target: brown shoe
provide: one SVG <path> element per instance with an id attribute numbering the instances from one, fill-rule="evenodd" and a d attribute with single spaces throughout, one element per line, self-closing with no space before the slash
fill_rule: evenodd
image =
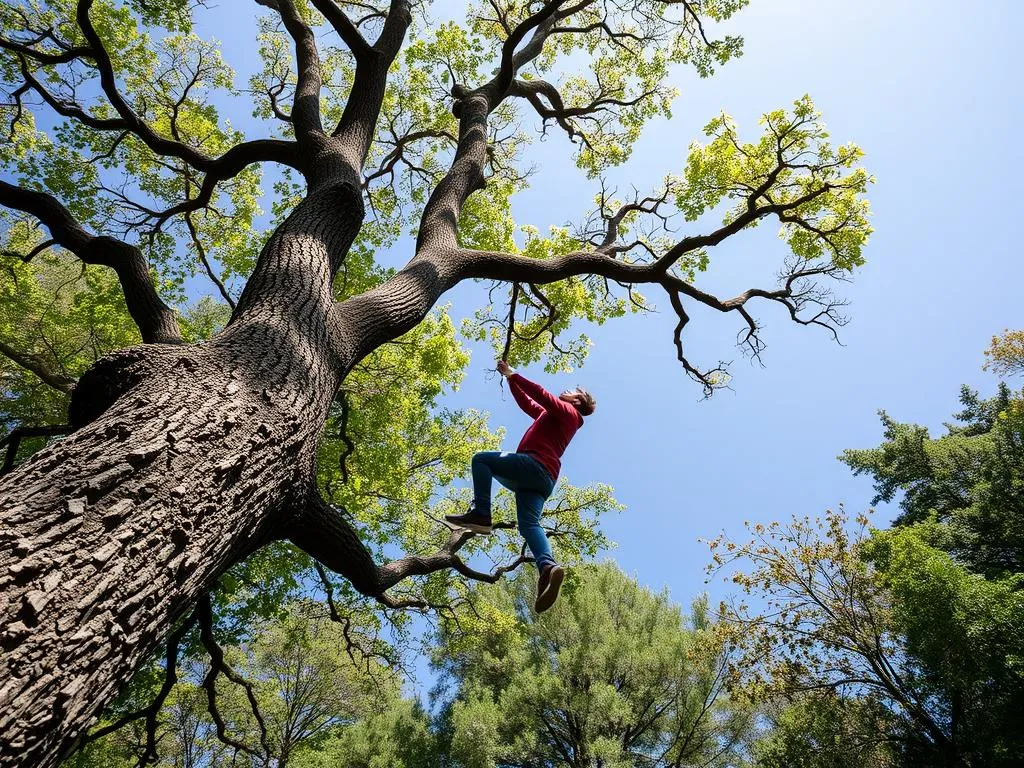
<path id="1" fill-rule="evenodd" d="M 538 591 L 535 606 L 535 610 L 538 614 L 546 611 L 556 602 L 565 575 L 564 571 L 559 565 L 553 565 L 543 570 L 538 581 Z"/>

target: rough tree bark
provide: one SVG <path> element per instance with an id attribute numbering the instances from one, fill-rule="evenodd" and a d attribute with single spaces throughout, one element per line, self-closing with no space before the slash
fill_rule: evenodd
<path id="1" fill-rule="evenodd" d="M 193 346 L 144 346 L 108 357 L 79 383 L 73 403 L 72 422 L 91 419 L 69 436 L 35 455 L 0 483 L 0 505 L 6 523 L 0 532 L 0 609 L 3 613 L 0 718 L 4 764 L 44 765 L 76 736 L 218 575 L 261 543 L 286 534 L 288 522 L 310 492 L 316 443 L 340 378 L 353 361 L 339 356 L 358 346 L 335 342 L 324 322 L 330 289 L 332 255 L 346 250 L 362 221 L 358 195 L 341 196 L 333 186 L 310 195 L 268 244 L 257 273 L 258 291 L 245 294 L 235 323 L 213 343 Z M 97 415 L 112 389 L 118 399 Z"/>

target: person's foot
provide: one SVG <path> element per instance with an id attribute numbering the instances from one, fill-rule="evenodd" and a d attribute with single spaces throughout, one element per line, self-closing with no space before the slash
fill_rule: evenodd
<path id="1" fill-rule="evenodd" d="M 538 582 L 537 598 L 535 604 L 535 610 L 538 614 L 546 611 L 554 604 L 558 597 L 561 585 L 564 579 L 564 571 L 559 565 L 551 565 L 541 570 Z"/>
<path id="2" fill-rule="evenodd" d="M 477 512 L 471 508 L 467 513 L 460 515 L 446 515 L 445 520 L 459 527 L 478 533 L 488 535 L 492 533 L 492 524 L 490 515 L 484 515 Z"/>

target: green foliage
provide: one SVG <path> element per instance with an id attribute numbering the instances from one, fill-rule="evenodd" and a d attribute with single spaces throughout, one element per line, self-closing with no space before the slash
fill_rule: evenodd
<path id="1" fill-rule="evenodd" d="M 801 696 L 791 703 L 773 702 L 762 712 L 768 723 L 765 734 L 752 745 L 753 762 L 759 768 L 889 768 L 896 765 L 891 747 L 885 743 L 884 734 L 888 718 L 886 710 L 870 698 L 843 698 L 828 691 Z"/>
<path id="2" fill-rule="evenodd" d="M 884 442 L 878 448 L 845 451 L 841 458 L 858 474 L 866 474 L 874 480 L 876 495 L 871 503 L 890 502 L 902 494 L 899 502 L 902 512 L 895 522 L 905 524 L 934 520 L 941 525 L 934 529 L 934 544 L 950 552 L 969 567 L 988 576 L 1024 572 L 1024 400 L 1003 384 L 995 397 L 984 400 L 966 387 L 961 390 L 962 411 L 955 417 L 958 423 L 948 424 L 946 434 L 932 439 L 926 427 L 896 422 L 883 411 L 881 417 L 884 428 Z"/>
<path id="3" fill-rule="evenodd" d="M 418 701 L 403 699 L 394 701 L 385 711 L 372 713 L 356 722 L 336 730 L 334 734 L 315 749 L 302 750 L 292 764 L 296 768 L 437 768 L 442 762 L 437 738 L 431 729 L 430 718 Z"/>
<path id="4" fill-rule="evenodd" d="M 8 220 L 10 224 L 0 252 L 0 340 L 34 367 L 71 382 L 107 350 L 139 343 L 139 335 L 127 312 L 117 278 L 112 271 L 103 267 L 85 266 L 65 252 L 47 250 L 26 263 L 23 257 L 44 240 L 42 235 L 23 220 Z M 5 355 L 0 355 L 0 436 L 16 426 L 38 426 L 66 423 L 67 395 L 44 383 L 37 375 Z M 24 442 L 23 456 L 41 447 L 42 439 Z"/>
<path id="5" fill-rule="evenodd" d="M 194 343 L 211 338 L 225 326 L 230 318 L 230 307 L 209 296 L 203 296 L 179 316 L 179 320 L 183 339 L 187 342 Z"/>
<path id="6" fill-rule="evenodd" d="M 446 679 L 438 693 L 448 699 L 451 760 L 465 768 L 546 765 L 611 766 L 701 764 L 724 764 L 749 723 L 747 713 L 726 700 L 721 673 L 727 652 L 708 617 L 705 602 L 698 600 L 688 621 L 665 593 L 655 594 L 643 588 L 611 564 L 575 569 L 573 580 L 554 609 L 538 617 L 529 616 L 533 595 L 533 577 L 523 574 L 513 582 L 479 590 L 478 622 L 468 629 L 463 622 L 446 624 L 433 658 Z"/>
<path id="7" fill-rule="evenodd" d="M 689 222 L 724 203 L 731 203 L 725 216 L 725 224 L 746 212 L 750 205 L 786 206 L 801 201 L 787 217 L 779 234 L 799 260 L 809 263 L 823 258 L 836 268 L 847 272 L 864 263 L 862 250 L 872 230 L 868 222 L 870 208 L 863 196 L 872 177 L 862 168 L 856 167 L 864 152 L 853 143 L 833 147 L 820 115 L 807 95 L 795 101 L 792 113 L 781 109 L 764 114 L 760 122 L 767 130 L 756 143 L 741 143 L 734 120 L 724 113 L 708 123 L 704 130 L 711 141 L 707 144 L 691 143 L 683 178 L 676 185 L 675 203 Z"/>
<path id="8" fill-rule="evenodd" d="M 397 675 L 363 652 L 361 629 L 328 620 L 323 605 L 306 601 L 289 604 L 278 619 L 253 621 L 247 640 L 224 647 L 226 661 L 249 683 L 267 733 L 263 736 L 245 688 L 220 674 L 216 681 L 217 706 L 230 737 L 256 753 L 237 752 L 218 738 L 203 683 L 209 669 L 195 660 L 183 664 L 176 683 L 158 716 L 159 765 L 222 765 L 225 759 L 238 766 L 254 768 L 268 764 L 318 766 L 324 756 L 338 755 L 339 747 L 351 758 L 358 745 L 386 744 L 390 738 L 419 736 L 421 742 L 406 742 L 391 749 L 399 761 L 430 740 L 423 713 L 401 697 Z M 66 764 L 78 768 L 116 768 L 132 764 L 145 737 L 144 721 L 138 721 L 95 742 Z M 104 717 L 103 723 L 147 705 L 161 684 L 164 670 L 155 662 L 144 667 L 128 691 Z M 393 761 L 369 764 L 399 768 L 423 763 Z"/>
<path id="9" fill-rule="evenodd" d="M 1024 751 L 1024 733 L 1014 726 L 1024 705 L 1024 572 L 991 581 L 969 571 L 931 543 L 936 540 L 935 523 L 923 523 L 876 534 L 865 550 L 865 555 L 872 563 L 892 600 L 892 631 L 906 637 L 907 650 L 914 662 L 913 679 L 922 696 L 937 700 L 970 763 L 980 765 L 1005 764 Z"/>

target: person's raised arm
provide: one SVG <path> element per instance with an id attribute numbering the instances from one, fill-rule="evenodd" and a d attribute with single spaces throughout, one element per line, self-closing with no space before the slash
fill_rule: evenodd
<path id="1" fill-rule="evenodd" d="M 556 396 L 549 392 L 541 386 L 529 380 L 517 373 L 509 369 L 508 379 L 510 388 L 515 397 L 518 390 L 545 410 L 553 410 L 557 412 L 565 409 L 565 404 Z"/>
<path id="2" fill-rule="evenodd" d="M 543 413 L 545 409 L 531 398 L 513 381 L 513 377 L 517 379 L 522 379 L 508 365 L 503 359 L 497 363 L 497 371 L 509 381 L 509 388 L 516 402 L 525 413 L 533 418 L 537 418 Z"/>

